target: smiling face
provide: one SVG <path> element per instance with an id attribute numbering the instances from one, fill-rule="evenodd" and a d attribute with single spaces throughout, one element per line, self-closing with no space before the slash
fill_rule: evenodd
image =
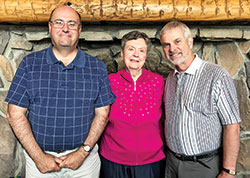
<path id="1" fill-rule="evenodd" d="M 143 38 L 139 38 L 135 40 L 131 40 L 127 41 L 125 45 L 123 51 L 122 49 L 121 54 L 125 64 L 127 70 L 132 71 L 141 71 L 146 59 L 147 51 L 147 45 L 144 39 Z"/>
<path id="2" fill-rule="evenodd" d="M 160 38 L 164 53 L 166 58 L 173 64 L 178 66 L 187 62 L 188 63 L 193 60 L 192 45 L 193 47 L 193 40 L 191 36 L 189 36 L 185 38 L 184 33 L 180 27 L 176 27 L 166 30 L 161 36 L 161 38 Z"/>
<path id="3" fill-rule="evenodd" d="M 49 30 L 52 42 L 54 47 L 58 49 L 65 48 L 76 48 L 81 30 L 80 20 L 78 15 L 71 7 L 67 6 L 61 6 L 54 10 L 53 14 L 49 23 Z M 56 28 L 54 24 L 54 22 L 58 21 L 58 20 L 65 23 L 62 28 Z M 68 25 L 69 22 L 73 22 L 77 23 L 77 28 L 73 29 L 70 29 Z"/>

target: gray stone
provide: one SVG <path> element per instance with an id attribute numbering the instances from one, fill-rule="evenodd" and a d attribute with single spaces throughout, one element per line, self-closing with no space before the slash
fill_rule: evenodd
<path id="1" fill-rule="evenodd" d="M 215 38 L 224 39 L 241 39 L 243 36 L 243 31 L 240 29 L 234 29 L 230 27 L 231 28 L 220 28 L 222 29 L 214 28 L 200 28 L 200 34 L 199 34 L 201 38 L 212 39 L 217 39 Z"/>
<path id="2" fill-rule="evenodd" d="M 106 51 L 99 52 L 99 54 L 95 55 L 93 55 L 100 59 L 105 63 L 108 73 L 113 73 L 117 72 L 117 65 L 116 63 L 112 58 L 110 54 L 109 50 L 104 50 Z"/>
<path id="3" fill-rule="evenodd" d="M 197 56 L 202 56 L 202 51 L 203 43 L 202 42 L 198 42 L 194 41 L 193 47 L 192 51 L 197 54 L 199 55 Z"/>
<path id="4" fill-rule="evenodd" d="M 87 41 L 112 41 L 113 39 L 111 35 L 109 33 L 105 32 L 97 32 L 89 31 L 85 31 L 80 33 L 80 37 L 78 38 L 83 39 Z"/>
<path id="5" fill-rule="evenodd" d="M 239 47 L 240 47 L 241 52 L 244 54 L 246 54 L 250 52 L 250 40 L 249 40 L 245 42 L 241 42 Z"/>
<path id="6" fill-rule="evenodd" d="M 130 28 L 132 29 L 127 29 L 119 30 L 117 35 L 116 38 L 118 39 L 122 39 L 123 36 L 128 33 L 135 30 L 143 32 L 150 38 L 155 38 L 157 33 L 157 29 L 156 28 L 148 29 L 143 29 L 137 28 L 139 29 L 135 28 L 134 29 Z"/>
<path id="7" fill-rule="evenodd" d="M 239 160 L 238 167 L 240 172 L 236 178 L 250 178 L 249 142 L 250 138 L 250 106 L 249 102 L 250 92 L 250 38 L 250 33 L 249 26 L 218 26 L 202 26 L 202 24 L 197 27 L 191 28 L 192 35 L 195 39 L 193 51 L 206 60 L 220 64 L 228 70 L 231 76 L 233 76 L 237 92 L 239 103 L 240 113 L 242 121 L 241 126 L 241 149 L 239 155 Z M 86 43 L 81 39 L 79 44 L 81 48 L 88 53 L 99 58 L 104 61 L 109 73 L 118 71 L 124 67 L 124 63 L 120 55 L 120 40 L 123 35 L 133 30 L 137 30 L 145 32 L 153 40 L 153 49 L 158 51 L 149 52 L 146 67 L 162 75 L 166 78 L 169 73 L 173 70 L 173 66 L 165 57 L 158 39 L 157 35 L 162 25 L 152 25 L 152 29 L 150 25 L 143 25 L 129 22 L 128 26 L 123 24 L 120 26 L 115 23 L 113 25 L 105 24 L 88 24 L 84 29 L 82 34 L 85 32 L 93 32 L 92 34 L 86 33 L 85 37 L 91 41 Z M 19 25 L 10 25 L 0 25 L 0 54 L 4 55 L 5 59 L 0 62 L 1 69 L 0 76 L 0 114 L 6 116 L 7 104 L 4 100 L 7 94 L 7 89 L 11 82 L 5 82 L 11 79 L 16 69 L 23 57 L 32 52 L 47 48 L 50 44 L 47 25 L 36 26 L 27 28 L 25 24 Z M 21 146 L 17 141 L 12 138 L 7 138 L 10 146 L 5 147 L 11 150 L 2 149 L 2 143 L 6 146 L 6 142 L 0 139 L 0 152 L 5 152 L 5 154 L 0 154 L 0 177 L 20 176 L 24 177 L 24 160 Z M 6 132 L 9 137 L 11 135 L 2 128 L 6 126 L 0 121 L 0 137 L 5 138 L 6 138 Z M 11 48 L 13 44 L 18 47 Z M 225 41 L 231 41 L 231 43 L 225 43 Z M 11 67 L 12 72 L 8 71 Z M 5 28 L 1 27 L 8 26 Z"/>
<path id="8" fill-rule="evenodd" d="M 245 64 L 247 79 L 246 80 L 248 88 L 250 89 L 250 61 L 246 61 L 248 62 L 245 62 Z"/>
<path id="9" fill-rule="evenodd" d="M 15 172 L 15 164 L 14 159 L 15 161 L 15 157 L 14 153 L 15 153 L 16 140 L 8 123 L 6 118 L 4 118 L 0 116 L 0 136 L 1 134 L 0 141 L 0 166 L 0 177 L 2 178 L 6 177 L 7 178 L 15 176 L 14 174 Z"/>
<path id="10" fill-rule="evenodd" d="M 240 113 L 241 118 L 242 122 L 240 126 L 241 127 L 241 131 L 249 131 L 250 129 L 250 101 L 248 95 L 247 87 L 245 82 L 245 78 L 241 77 L 240 76 L 239 80 L 234 80 L 234 83 L 236 88 L 238 100 Z"/>
<path id="11" fill-rule="evenodd" d="M 10 63 L 4 56 L 0 55 L 0 68 L 2 71 L 4 76 L 8 81 L 12 81 L 12 79 L 14 75 L 12 68 Z"/>
<path id="12" fill-rule="evenodd" d="M 250 153 L 250 137 L 249 139 L 241 140 L 240 143 L 240 147 L 239 154 L 237 162 L 238 163 L 237 165 L 237 169 L 240 171 L 245 171 L 250 169 L 250 155 L 249 157 Z"/>
<path id="13" fill-rule="evenodd" d="M 204 43 L 203 49 L 203 53 L 202 58 L 203 60 L 208 61 L 214 63 L 215 63 L 215 57 L 214 59 L 215 53 L 213 43 L 209 42 L 205 42 L 207 43 Z"/>
<path id="14" fill-rule="evenodd" d="M 198 37 L 198 29 L 196 28 L 192 28 L 190 29 L 191 35 L 194 39 L 197 35 Z"/>
<path id="15" fill-rule="evenodd" d="M 46 31 L 44 32 L 26 32 L 25 35 L 27 40 L 30 41 L 39 41 L 45 39 L 50 38 L 50 36 L 48 32 Z"/>
<path id="16" fill-rule="evenodd" d="M 118 53 L 119 55 L 121 51 L 121 47 L 119 46 L 113 46 L 109 48 L 111 49 L 110 50 L 112 54 L 114 57 L 118 55 Z"/>
<path id="17" fill-rule="evenodd" d="M 145 62 L 145 68 L 146 68 L 151 71 L 154 72 L 156 72 L 158 67 L 159 67 L 161 59 L 161 56 L 160 52 L 156 49 L 151 49 L 147 55 L 147 58 Z"/>
<path id="18" fill-rule="evenodd" d="M 29 51 L 32 50 L 33 45 L 25 39 L 14 39 L 13 41 L 12 39 L 10 45 L 12 49 L 20 49 Z"/>
<path id="19" fill-rule="evenodd" d="M 250 37 L 250 30 L 248 29 L 249 30 L 244 30 L 244 34 L 243 38 L 246 39 L 248 39 L 249 41 Z"/>
<path id="20" fill-rule="evenodd" d="M 244 61 L 244 57 L 241 54 L 236 45 L 232 42 L 226 42 L 224 43 L 220 43 L 215 47 L 217 48 L 216 55 L 216 59 L 217 63 L 225 68 L 233 78 L 237 73 L 242 65 Z"/>
<path id="21" fill-rule="evenodd" d="M 247 96 L 248 94 L 245 80 L 243 77 L 239 79 L 241 80 L 234 80 L 235 85 L 237 93 L 239 105 L 241 120 L 242 118 L 242 122 L 240 125 L 241 129 L 241 135 L 243 134 L 242 133 L 246 133 L 245 136 L 241 136 L 241 137 L 240 148 L 237 164 L 237 170 L 242 171 L 250 170 L 250 159 L 249 155 L 250 147 L 250 139 L 249 134 L 247 134 L 250 129 L 250 101 L 248 97 Z"/>
<path id="22" fill-rule="evenodd" d="M 0 105 L 0 110 L 5 116 L 7 113 L 7 103 L 4 101 L 7 95 L 7 91 L 0 91 L 0 102 L 1 100 Z"/>
<path id="23" fill-rule="evenodd" d="M 9 37 L 9 32 L 5 31 L 0 31 L 0 55 L 2 55 L 5 50 L 6 47 L 8 43 L 10 36 Z"/>
<path id="24" fill-rule="evenodd" d="M 155 50 L 157 50 L 159 55 L 161 59 L 160 63 L 159 64 L 156 69 L 157 73 L 161 74 L 161 76 L 162 74 L 165 80 L 166 78 L 171 71 L 173 70 L 174 66 L 166 59 L 161 46 L 157 46 L 156 45 Z"/>
<path id="25" fill-rule="evenodd" d="M 14 60 L 16 64 L 17 69 L 19 65 L 25 56 L 27 55 L 25 51 L 23 51 L 20 53 L 16 56 L 15 56 Z"/>
<path id="26" fill-rule="evenodd" d="M 242 175 L 243 176 L 238 178 L 241 178 L 250 178 L 250 173 L 246 173 Z M 239 177 L 235 177 L 237 178 Z"/>
<path id="27" fill-rule="evenodd" d="M 4 88 L 4 85 L 2 80 L 0 76 L 0 88 Z"/>
<path id="28" fill-rule="evenodd" d="M 34 47 L 33 45 L 33 49 L 34 53 L 35 51 L 39 51 L 49 47 L 51 44 L 50 40 L 48 43 L 48 41 L 44 42 L 45 41 L 41 41 L 41 43 L 40 41 L 38 45 L 37 43 Z"/>
<path id="29" fill-rule="evenodd" d="M 2 178 L 6 178 L 18 176 L 24 177 L 25 171 L 25 160 L 22 149 L 20 145 L 17 141 L 8 123 L 7 119 L 0 116 L 0 136 L 1 134 L 0 141 L 0 169 L 0 177 Z"/>

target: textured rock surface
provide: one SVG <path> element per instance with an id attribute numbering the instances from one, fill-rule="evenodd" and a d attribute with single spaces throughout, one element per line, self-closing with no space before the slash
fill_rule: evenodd
<path id="1" fill-rule="evenodd" d="M 237 91 L 242 121 L 241 126 L 241 144 L 237 167 L 240 172 L 236 178 L 250 178 L 250 159 L 249 161 L 250 139 L 250 74 L 250 35 L 249 31 L 250 27 L 239 28 L 235 26 L 229 29 L 229 27 L 222 27 L 212 26 L 210 27 L 194 26 L 191 31 L 195 41 L 193 51 L 205 60 L 222 65 L 230 74 L 234 80 Z M 21 146 L 18 143 L 11 130 L 7 122 L 6 117 L 7 105 L 4 101 L 14 74 L 23 57 L 32 52 L 40 50 L 50 46 L 49 34 L 47 26 L 38 26 L 32 27 L 29 25 L 21 27 L 17 25 L 1 25 L 0 28 L 0 120 L 0 178 L 19 176 L 24 176 L 24 166 L 25 162 Z M 120 40 L 124 34 L 129 31 L 136 30 L 144 31 L 151 38 L 153 46 L 148 55 L 145 65 L 146 68 L 162 75 L 166 78 L 173 66 L 165 59 L 159 39 L 159 31 L 164 24 L 157 24 L 153 26 L 147 25 L 144 26 L 135 24 L 131 25 L 97 25 L 86 26 L 83 30 L 79 43 L 80 48 L 88 53 L 101 59 L 106 65 L 109 73 L 115 72 L 123 68 L 124 64 L 120 54 Z"/>

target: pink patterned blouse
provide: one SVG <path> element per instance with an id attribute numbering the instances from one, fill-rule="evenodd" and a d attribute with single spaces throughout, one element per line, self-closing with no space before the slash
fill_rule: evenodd
<path id="1" fill-rule="evenodd" d="M 162 130 L 160 119 L 162 115 L 162 98 L 164 87 L 164 81 L 162 76 L 151 72 L 143 68 L 142 75 L 134 82 L 130 74 L 124 69 L 114 74 L 110 74 L 109 77 L 111 84 L 112 91 L 117 97 L 115 101 L 111 106 L 109 118 L 109 122 L 104 132 L 101 142 L 100 152 L 103 157 L 113 162 L 128 165 L 140 165 L 152 163 L 160 160 L 165 157 L 163 149 Z"/>

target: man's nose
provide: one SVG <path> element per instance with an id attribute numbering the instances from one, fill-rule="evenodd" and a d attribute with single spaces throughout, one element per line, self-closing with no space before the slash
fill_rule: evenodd
<path id="1" fill-rule="evenodd" d="M 65 23 L 62 28 L 63 31 L 69 31 L 69 28 L 67 23 Z"/>
<path id="2" fill-rule="evenodd" d="M 174 44 L 170 44 L 172 45 L 169 45 L 169 51 L 171 52 L 175 51 L 176 46 Z"/>

